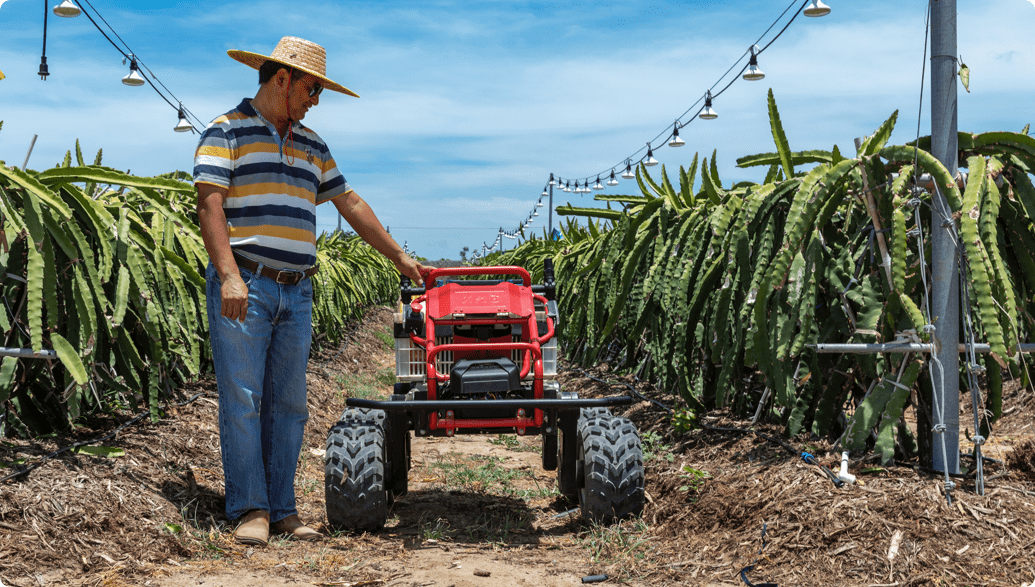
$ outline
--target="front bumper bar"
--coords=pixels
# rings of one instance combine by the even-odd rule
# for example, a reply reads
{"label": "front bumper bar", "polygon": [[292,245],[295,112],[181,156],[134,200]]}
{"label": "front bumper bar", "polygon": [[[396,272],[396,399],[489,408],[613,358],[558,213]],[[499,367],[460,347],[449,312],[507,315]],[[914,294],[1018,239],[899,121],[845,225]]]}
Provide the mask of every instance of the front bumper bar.
{"label": "front bumper bar", "polygon": [[488,400],[423,400],[401,401],[385,401],[354,398],[347,398],[346,403],[347,407],[374,409],[389,411],[427,411],[456,410],[470,408],[527,409],[556,410],[560,411],[594,407],[608,407],[633,404],[634,398],[628,396],[614,396],[602,398],[559,399],[526,399]]}

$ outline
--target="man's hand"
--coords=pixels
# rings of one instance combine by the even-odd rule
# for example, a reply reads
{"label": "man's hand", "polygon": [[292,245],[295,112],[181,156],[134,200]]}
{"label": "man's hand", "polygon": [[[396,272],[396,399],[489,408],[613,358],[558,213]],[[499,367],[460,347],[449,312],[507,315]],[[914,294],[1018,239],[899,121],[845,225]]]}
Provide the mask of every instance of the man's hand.
{"label": "man's hand", "polygon": [[208,184],[197,184],[198,202],[197,209],[201,234],[211,262],[215,268],[221,281],[221,298],[220,315],[243,323],[247,314],[248,298],[248,288],[241,278],[239,270],[230,247],[225,214],[222,206],[227,196],[227,188]]}
{"label": "man's hand", "polygon": [[247,286],[238,274],[231,273],[221,286],[221,315],[232,320],[237,320],[243,323],[247,315],[248,305],[248,295],[249,291]]}
{"label": "man's hand", "polygon": [[404,275],[408,277],[419,287],[424,285],[424,277],[434,268],[424,266],[412,258],[405,254],[402,259],[395,261],[396,268]]}

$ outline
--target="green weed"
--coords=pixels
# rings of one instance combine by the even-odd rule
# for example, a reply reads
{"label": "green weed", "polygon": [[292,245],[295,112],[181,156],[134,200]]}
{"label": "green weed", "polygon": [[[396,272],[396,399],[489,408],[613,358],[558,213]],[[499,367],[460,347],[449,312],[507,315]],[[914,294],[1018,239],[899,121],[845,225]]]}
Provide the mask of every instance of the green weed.
{"label": "green weed", "polygon": [[707,471],[698,470],[688,465],[684,465],[680,470],[680,477],[686,479],[686,484],[679,488],[680,491],[688,492],[692,490],[696,492],[704,483],[706,479],[713,478]]}
{"label": "green weed", "polygon": [[450,531],[449,525],[448,521],[442,518],[438,518],[433,522],[421,522],[419,526],[419,534],[424,541],[431,540],[440,540],[446,537]]}
{"label": "green weed", "polygon": [[379,330],[374,332],[375,337],[379,339],[385,346],[387,350],[394,352],[395,348],[395,341],[392,335],[392,332],[388,330]]}
{"label": "green weed", "polygon": [[181,541],[194,552],[197,558],[213,560],[219,560],[230,554],[227,541],[223,536],[232,534],[232,528],[224,522],[217,522],[209,516],[211,523],[206,528],[198,518],[198,504],[193,500],[180,507],[181,523],[172,523],[168,522],[161,524],[161,530],[180,537]]}
{"label": "green weed", "polygon": [[579,544],[591,552],[592,561],[617,566],[624,575],[638,563],[646,562],[655,549],[646,535],[649,529],[647,523],[640,518],[635,518],[608,526],[594,525],[579,534],[576,539]]}
{"label": "green weed", "polygon": [[670,462],[674,460],[674,456],[671,451],[671,446],[665,443],[662,437],[654,431],[647,431],[640,434],[643,457],[645,463],[657,457],[661,457]]}

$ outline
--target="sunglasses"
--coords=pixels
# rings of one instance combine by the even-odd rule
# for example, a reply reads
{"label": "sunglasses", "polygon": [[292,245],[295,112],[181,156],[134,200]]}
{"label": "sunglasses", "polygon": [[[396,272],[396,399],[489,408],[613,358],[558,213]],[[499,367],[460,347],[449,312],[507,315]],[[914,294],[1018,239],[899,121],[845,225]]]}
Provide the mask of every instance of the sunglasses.
{"label": "sunglasses", "polygon": [[308,95],[311,98],[318,96],[323,90],[323,86],[319,83],[315,83],[311,89],[309,90]]}

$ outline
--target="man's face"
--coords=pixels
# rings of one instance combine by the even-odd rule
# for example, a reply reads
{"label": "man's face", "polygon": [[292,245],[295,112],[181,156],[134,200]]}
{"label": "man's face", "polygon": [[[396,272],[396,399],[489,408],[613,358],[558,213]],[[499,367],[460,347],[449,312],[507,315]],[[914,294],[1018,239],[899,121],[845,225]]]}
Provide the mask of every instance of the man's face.
{"label": "man's face", "polygon": [[304,117],[309,109],[319,103],[319,96],[322,89],[319,79],[311,75],[306,76],[290,85],[288,90],[289,94],[289,116],[292,120],[301,121]]}

